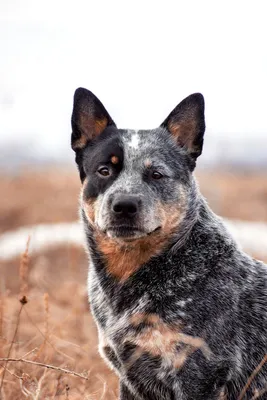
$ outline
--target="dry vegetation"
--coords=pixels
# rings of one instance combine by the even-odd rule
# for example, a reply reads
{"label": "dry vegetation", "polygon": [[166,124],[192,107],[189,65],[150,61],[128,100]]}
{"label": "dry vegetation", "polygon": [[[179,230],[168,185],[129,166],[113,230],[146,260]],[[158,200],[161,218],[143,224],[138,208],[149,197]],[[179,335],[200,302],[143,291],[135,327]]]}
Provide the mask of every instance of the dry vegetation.
{"label": "dry vegetation", "polygon": [[[27,364],[22,362],[8,363],[2,389],[3,399],[20,399],[24,398],[35,399],[115,399],[117,387],[115,376],[107,369],[100,359],[97,352],[97,339],[95,327],[88,309],[86,289],[86,259],[82,249],[70,248],[62,248],[32,257],[29,261],[24,255],[24,262],[18,259],[7,262],[1,268],[0,330],[0,358],[9,357],[47,364],[74,371],[89,379],[81,378],[60,370],[54,370],[32,364]],[[0,374],[0,383],[3,378],[5,363],[1,361]],[[27,301],[25,305],[20,302],[25,294]]]}
{"label": "dry vegetation", "polygon": [[[89,311],[86,290],[87,264],[86,256],[83,249],[66,246],[28,257],[26,251],[21,259],[15,259],[2,263],[0,267],[0,358],[22,359],[28,361],[0,362],[0,400],[35,399],[99,399],[108,400],[117,398],[117,380],[113,373],[109,371],[99,357],[97,351],[97,338],[95,326]],[[2,232],[26,225],[45,222],[74,221],[77,217],[77,203],[79,188],[78,173],[73,169],[67,168],[63,170],[29,171],[12,177],[2,176],[0,182],[0,231]],[[223,216],[252,220],[267,220],[267,184],[265,175],[246,174],[235,176],[229,173],[206,173],[199,175],[201,188],[215,210]],[[57,369],[48,368],[49,364]],[[27,301],[21,301],[25,295]]]}

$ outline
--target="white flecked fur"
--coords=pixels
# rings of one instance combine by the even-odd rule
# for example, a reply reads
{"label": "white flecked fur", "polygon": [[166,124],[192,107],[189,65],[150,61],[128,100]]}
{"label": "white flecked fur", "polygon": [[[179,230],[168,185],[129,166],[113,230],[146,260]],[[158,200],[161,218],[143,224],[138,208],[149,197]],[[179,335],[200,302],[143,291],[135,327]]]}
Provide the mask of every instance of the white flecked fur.
{"label": "white flecked fur", "polygon": [[138,133],[138,131],[136,131],[131,135],[130,142],[128,142],[128,146],[136,150],[137,150],[139,146],[140,140]]}

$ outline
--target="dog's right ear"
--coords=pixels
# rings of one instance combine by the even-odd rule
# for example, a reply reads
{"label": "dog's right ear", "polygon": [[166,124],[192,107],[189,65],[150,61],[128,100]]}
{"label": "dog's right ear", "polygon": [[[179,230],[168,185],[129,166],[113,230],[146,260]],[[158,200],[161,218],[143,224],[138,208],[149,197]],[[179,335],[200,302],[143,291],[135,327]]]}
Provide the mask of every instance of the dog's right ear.
{"label": "dog's right ear", "polygon": [[72,125],[71,145],[73,150],[76,151],[83,149],[89,142],[101,134],[107,126],[116,126],[103,105],[93,93],[86,89],[82,88],[78,88],[75,92],[73,110],[71,121]]}

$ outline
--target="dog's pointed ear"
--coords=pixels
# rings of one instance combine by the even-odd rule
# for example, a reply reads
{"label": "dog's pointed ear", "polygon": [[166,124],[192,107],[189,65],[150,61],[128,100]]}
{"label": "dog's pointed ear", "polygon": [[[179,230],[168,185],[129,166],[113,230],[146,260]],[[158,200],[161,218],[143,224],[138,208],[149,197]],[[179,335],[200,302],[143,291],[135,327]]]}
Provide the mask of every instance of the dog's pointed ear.
{"label": "dog's pointed ear", "polygon": [[203,140],[205,129],[204,104],[204,99],[203,95],[199,93],[196,93],[189,96],[179,103],[162,124],[161,126],[168,130],[173,136],[177,142],[178,145],[186,148],[191,157],[195,160],[202,153]]}
{"label": "dog's pointed ear", "polygon": [[82,88],[78,88],[75,92],[73,110],[71,121],[72,125],[71,145],[74,151],[82,149],[92,140],[101,134],[107,126],[111,125],[116,126],[103,105],[93,93],[86,89]]}

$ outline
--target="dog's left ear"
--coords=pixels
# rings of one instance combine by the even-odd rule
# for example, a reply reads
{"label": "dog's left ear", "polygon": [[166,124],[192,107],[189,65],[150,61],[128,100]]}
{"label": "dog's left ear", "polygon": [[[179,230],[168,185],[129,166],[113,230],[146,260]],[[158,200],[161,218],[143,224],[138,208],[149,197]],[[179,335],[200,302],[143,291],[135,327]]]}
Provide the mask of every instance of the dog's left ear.
{"label": "dog's left ear", "polygon": [[173,136],[177,142],[178,145],[186,148],[191,157],[195,160],[202,153],[203,140],[205,129],[204,106],[204,96],[198,92],[187,97],[180,103],[177,106],[170,114],[161,126],[167,129]]}
{"label": "dog's left ear", "polygon": [[71,141],[72,149],[77,152],[77,151],[82,149],[91,141],[100,135],[104,131],[106,127],[111,125],[116,126],[114,122],[99,99],[94,94],[88,90],[83,88],[78,88],[75,92],[74,97],[74,101],[72,117],[71,121],[72,125],[72,132]]}

